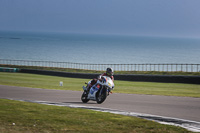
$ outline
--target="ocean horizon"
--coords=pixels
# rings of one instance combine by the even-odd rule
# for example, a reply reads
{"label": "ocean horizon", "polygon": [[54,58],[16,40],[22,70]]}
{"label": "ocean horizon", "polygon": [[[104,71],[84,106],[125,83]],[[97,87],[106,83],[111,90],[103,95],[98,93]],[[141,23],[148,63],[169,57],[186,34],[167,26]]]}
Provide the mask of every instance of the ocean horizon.
{"label": "ocean horizon", "polygon": [[56,33],[34,32],[22,32],[0,31],[0,59],[25,60],[44,61],[67,62],[83,63],[106,64],[139,64],[152,63],[156,64],[165,63],[182,63],[195,64],[200,63],[200,39],[194,38],[177,38],[161,37],[139,36],[113,35],[84,34],[66,33]]}

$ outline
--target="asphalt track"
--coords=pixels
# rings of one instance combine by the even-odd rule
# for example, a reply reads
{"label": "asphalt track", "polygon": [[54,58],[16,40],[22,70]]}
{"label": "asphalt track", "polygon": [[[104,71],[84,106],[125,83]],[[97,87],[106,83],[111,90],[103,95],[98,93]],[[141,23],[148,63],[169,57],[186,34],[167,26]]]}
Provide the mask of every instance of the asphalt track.
{"label": "asphalt track", "polygon": [[0,85],[0,98],[5,98],[17,100],[22,100],[43,101],[47,101],[50,103],[59,103],[72,104],[84,106],[89,106],[106,108],[124,111],[129,112],[135,112],[148,114],[162,116],[166,117],[170,117],[189,120],[200,122],[200,98],[181,97],[167,96],[146,95],[128,94],[124,94],[114,93],[108,96],[106,100],[102,104],[98,104],[97,105],[95,101],[90,101],[87,103],[82,103],[80,98],[82,93],[82,92],[78,91],[58,90],[52,90],[35,88],[17,87]]}

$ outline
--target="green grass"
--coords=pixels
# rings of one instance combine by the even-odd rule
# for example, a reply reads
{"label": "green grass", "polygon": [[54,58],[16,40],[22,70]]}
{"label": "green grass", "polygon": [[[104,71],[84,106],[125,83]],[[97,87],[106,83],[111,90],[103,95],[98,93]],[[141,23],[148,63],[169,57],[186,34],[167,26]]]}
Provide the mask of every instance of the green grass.
{"label": "green grass", "polygon": [[190,84],[169,83],[163,83],[145,82],[138,82],[120,81],[116,81],[115,84],[116,88],[116,92],[122,93],[139,94],[156,95],[174,96],[189,97],[200,97],[200,85]]}
{"label": "green grass", "polygon": [[[52,76],[39,75],[35,74],[16,73],[0,72],[0,84],[3,85],[17,86],[28,87],[37,88],[50,89],[71,90],[82,91],[82,86],[86,84],[83,84],[91,79],[68,78]],[[121,93],[138,94],[159,95],[173,96],[192,97],[200,97],[200,85],[192,84],[188,84],[168,83],[164,83],[144,82],[140,82],[122,81],[116,80],[114,82],[115,84],[115,88],[113,92],[116,93]],[[63,81],[64,86],[59,86],[59,81]]]}
{"label": "green grass", "polygon": [[[11,65],[4,65],[0,64],[0,67],[7,67],[16,68],[33,69],[43,70],[58,71],[68,72],[79,73],[99,73],[99,74],[103,72],[103,71],[88,70],[78,69],[62,68],[51,67],[47,67],[31,66],[27,66]],[[184,72],[180,71],[176,72],[171,72],[155,71],[116,71],[113,73],[118,74],[139,74],[156,75],[177,75],[194,76],[200,76],[200,72]]]}
{"label": "green grass", "polygon": [[108,113],[99,112],[90,110],[70,108],[66,107],[61,107],[24,102],[14,101],[12,100],[0,99],[0,133],[15,132],[13,133],[22,132],[60,132],[83,132],[91,133],[95,132],[100,133],[107,132],[120,133],[124,132],[125,133],[129,132],[136,133],[162,132],[163,133],[179,133],[186,132],[184,133],[190,132],[185,129],[178,127],[160,124],[152,121],[149,121],[135,117],[125,116]]}

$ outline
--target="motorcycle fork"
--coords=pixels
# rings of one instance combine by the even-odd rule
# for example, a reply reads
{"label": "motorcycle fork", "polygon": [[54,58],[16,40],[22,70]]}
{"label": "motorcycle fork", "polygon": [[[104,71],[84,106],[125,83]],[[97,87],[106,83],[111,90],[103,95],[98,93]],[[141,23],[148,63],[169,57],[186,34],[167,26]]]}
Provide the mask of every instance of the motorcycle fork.
{"label": "motorcycle fork", "polygon": [[100,91],[100,95],[102,95],[102,92],[103,88],[101,88]]}
{"label": "motorcycle fork", "polygon": [[[107,91],[108,90],[106,88],[102,87],[100,89],[100,93],[99,93],[101,96],[103,91]],[[105,88],[106,90],[104,90]]]}

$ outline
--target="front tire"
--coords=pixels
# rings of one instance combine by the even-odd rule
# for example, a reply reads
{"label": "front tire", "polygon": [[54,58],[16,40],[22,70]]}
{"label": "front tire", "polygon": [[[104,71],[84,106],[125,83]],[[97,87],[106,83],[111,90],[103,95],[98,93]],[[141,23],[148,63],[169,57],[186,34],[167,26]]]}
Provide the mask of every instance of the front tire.
{"label": "front tire", "polygon": [[107,92],[106,94],[107,89],[105,88],[103,88],[102,93],[101,95],[99,90],[96,95],[96,100],[98,104],[100,104],[104,102],[107,96]]}
{"label": "front tire", "polygon": [[86,98],[89,96],[88,95],[86,91],[84,91],[81,97],[81,99],[83,103],[86,103],[90,100]]}

